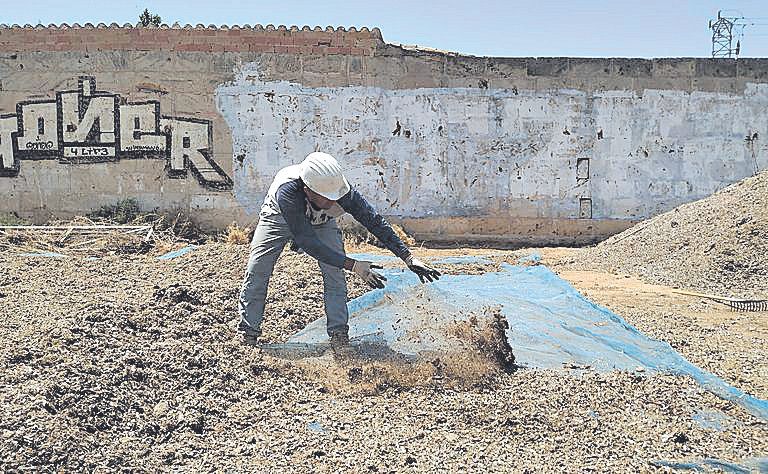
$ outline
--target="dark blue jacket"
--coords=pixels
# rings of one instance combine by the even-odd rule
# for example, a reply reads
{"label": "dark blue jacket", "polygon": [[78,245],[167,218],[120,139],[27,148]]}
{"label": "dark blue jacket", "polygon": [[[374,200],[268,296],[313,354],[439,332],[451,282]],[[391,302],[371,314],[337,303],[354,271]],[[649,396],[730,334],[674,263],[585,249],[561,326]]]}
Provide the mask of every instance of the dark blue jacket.
{"label": "dark blue jacket", "polygon": [[[301,179],[295,179],[282,184],[278,189],[276,195],[279,208],[294,238],[295,244],[313,257],[320,261],[342,269],[346,256],[329,248],[318,239],[306,212],[306,208],[308,204],[304,190],[305,185]],[[398,257],[404,260],[410,256],[410,251],[404,243],[395,233],[391,226],[353,187],[349,192],[340,198],[337,202],[344,211],[348,213],[367,229],[372,234],[379,239],[383,245]]]}

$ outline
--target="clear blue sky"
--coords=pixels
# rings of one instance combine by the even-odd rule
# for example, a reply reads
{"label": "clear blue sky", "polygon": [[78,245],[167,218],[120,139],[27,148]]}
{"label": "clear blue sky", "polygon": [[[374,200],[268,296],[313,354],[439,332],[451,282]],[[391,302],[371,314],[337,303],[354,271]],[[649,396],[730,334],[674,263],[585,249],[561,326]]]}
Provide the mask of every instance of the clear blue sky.
{"label": "clear blue sky", "polygon": [[[266,24],[379,27],[386,42],[412,44],[476,55],[505,56],[660,57],[696,56],[708,57],[711,50],[711,31],[707,28],[708,19],[715,17],[719,8],[735,10],[748,17],[768,17],[768,0],[644,0],[640,1],[614,0],[519,0],[450,0],[446,1],[412,0],[354,1],[330,0],[310,1],[288,0],[263,1],[255,0],[125,0],[121,1],[51,0],[0,0],[0,23],[36,24],[102,22],[135,23],[140,12],[145,8],[159,14],[165,23],[242,24]],[[763,18],[763,26],[748,27],[742,43],[742,57],[768,57],[768,18]]]}

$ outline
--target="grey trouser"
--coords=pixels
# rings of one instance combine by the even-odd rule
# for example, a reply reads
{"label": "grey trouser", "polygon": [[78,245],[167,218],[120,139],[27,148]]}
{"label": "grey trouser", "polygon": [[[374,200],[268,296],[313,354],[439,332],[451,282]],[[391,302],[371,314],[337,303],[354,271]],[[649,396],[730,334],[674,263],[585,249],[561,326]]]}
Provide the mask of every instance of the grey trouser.
{"label": "grey trouser", "polygon": [[[239,298],[239,311],[240,317],[239,330],[247,334],[260,335],[269,280],[272,274],[274,266],[284,247],[292,236],[282,215],[275,215],[260,218],[250,248],[250,255]],[[324,307],[327,320],[327,331],[329,335],[348,332],[347,288],[344,270],[318,261],[322,275],[324,287]],[[333,250],[345,254],[342,233],[333,218],[324,224],[313,226],[318,239]]]}

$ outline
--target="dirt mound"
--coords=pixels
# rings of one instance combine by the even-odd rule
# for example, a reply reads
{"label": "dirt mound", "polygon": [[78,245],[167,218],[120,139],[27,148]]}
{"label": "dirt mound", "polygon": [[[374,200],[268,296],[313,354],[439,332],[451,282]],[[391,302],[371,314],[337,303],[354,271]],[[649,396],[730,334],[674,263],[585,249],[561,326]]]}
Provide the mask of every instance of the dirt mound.
{"label": "dirt mound", "polygon": [[684,205],[646,221],[610,238],[593,248],[586,251],[582,260],[585,266],[618,272],[638,275],[651,282],[739,297],[768,298],[768,171],[741,181],[722,190],[707,198]]}

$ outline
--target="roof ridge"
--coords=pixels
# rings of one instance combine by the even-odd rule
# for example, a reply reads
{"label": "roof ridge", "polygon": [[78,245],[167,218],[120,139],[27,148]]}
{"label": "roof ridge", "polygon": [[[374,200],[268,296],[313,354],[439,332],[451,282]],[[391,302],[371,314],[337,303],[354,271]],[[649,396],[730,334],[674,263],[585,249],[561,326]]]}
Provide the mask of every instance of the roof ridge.
{"label": "roof ridge", "polygon": [[200,23],[196,25],[187,24],[183,25],[177,22],[170,25],[163,23],[158,26],[140,26],[129,23],[120,24],[113,22],[108,25],[102,22],[95,25],[89,22],[82,25],[76,22],[71,25],[65,22],[58,25],[53,23],[46,25],[40,23],[36,25],[26,24],[22,26],[18,24],[0,24],[0,29],[9,29],[42,30],[47,29],[56,30],[79,29],[151,29],[174,30],[179,29],[190,30],[212,30],[216,31],[239,30],[295,32],[302,31],[327,32],[334,33],[339,32],[370,33],[372,37],[383,39],[379,27],[370,28],[366,26],[358,28],[354,26],[347,27],[343,26],[313,26],[305,25],[300,27],[296,25],[292,26],[268,24],[264,27],[260,24],[250,25],[251,24],[217,25],[212,24],[206,25]]}

